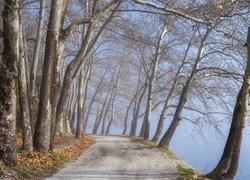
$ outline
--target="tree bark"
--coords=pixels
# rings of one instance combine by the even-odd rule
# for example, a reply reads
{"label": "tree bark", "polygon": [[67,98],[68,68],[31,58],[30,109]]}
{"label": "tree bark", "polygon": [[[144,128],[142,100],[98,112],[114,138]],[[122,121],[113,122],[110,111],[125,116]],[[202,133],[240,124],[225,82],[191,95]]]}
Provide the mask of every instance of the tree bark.
{"label": "tree bark", "polygon": [[76,133],[75,137],[77,138],[81,138],[83,135],[83,119],[84,121],[83,114],[83,100],[84,102],[83,90],[84,82],[83,73],[82,71],[79,77],[79,83],[78,88],[79,86],[78,93],[78,107],[77,111],[78,116],[77,123]]}
{"label": "tree bark", "polygon": [[73,107],[73,111],[72,115],[70,119],[70,127],[72,131],[74,132],[76,132],[72,130],[74,130],[74,128],[76,117],[77,110],[78,100],[76,99]]}
{"label": "tree bark", "polygon": [[85,88],[84,92],[84,96],[83,107],[84,108],[83,111],[83,135],[85,132],[86,127],[86,123],[87,123],[85,118],[86,116],[85,117],[86,107],[87,109],[86,105],[88,93],[88,91],[91,73],[92,72],[93,60],[94,60],[93,55],[92,57],[89,61],[90,64],[89,64],[86,74],[85,81],[84,86],[85,84],[84,90]]}
{"label": "tree bark", "polygon": [[76,90],[77,86],[76,88],[76,83],[72,86],[71,90],[72,89],[70,93],[71,93],[71,97],[69,101],[70,101],[69,104],[67,115],[67,118],[70,123],[72,119],[73,110],[74,112],[74,107],[76,100],[75,96]]}
{"label": "tree bark", "polygon": [[[61,27],[61,18],[64,5],[60,0],[52,0],[51,5],[51,9],[48,27],[46,40],[45,55],[43,68],[41,88],[40,89],[40,94],[38,110],[37,121],[35,131],[34,142],[34,146],[37,150],[42,151],[48,151],[50,147],[50,135],[52,112],[52,94],[53,90],[52,86],[55,61],[57,60],[57,57],[59,38]],[[45,128],[48,131],[44,131]]]}
{"label": "tree bark", "polygon": [[36,39],[33,61],[32,61],[30,73],[30,96],[31,94],[30,109],[30,116],[32,123],[32,131],[34,131],[36,122],[35,112],[34,110],[38,108],[36,106],[37,102],[36,85],[37,69],[40,51],[41,49],[43,29],[44,22],[45,6],[45,0],[40,0],[40,8],[38,24]]}
{"label": "tree bark", "polygon": [[24,43],[25,40],[23,36],[24,35],[23,28],[23,23],[22,6],[20,2],[19,17],[19,56],[18,71],[18,75],[19,95],[19,100],[21,117],[22,127],[22,129],[23,149],[29,151],[27,152],[32,152],[33,150],[33,142],[31,126],[30,113],[28,97],[28,91],[27,87],[28,87],[27,83],[26,70],[25,60],[26,56],[25,52]]}
{"label": "tree bark", "polygon": [[60,19],[59,29],[60,29],[59,37],[55,53],[55,58],[53,61],[53,70],[52,68],[53,73],[53,77],[51,87],[52,88],[51,93],[52,97],[51,98],[51,114],[50,141],[50,149],[52,152],[54,143],[53,138],[53,134],[57,133],[59,134],[63,134],[64,132],[64,118],[61,118],[61,121],[59,122],[57,127],[55,127],[56,125],[55,121],[56,115],[56,108],[58,103],[59,97],[60,92],[61,94],[60,72],[60,61],[65,47],[65,43],[67,36],[64,36],[62,32],[63,32],[64,19],[68,4],[68,0],[61,0]]}
{"label": "tree bark", "polygon": [[0,128],[0,163],[2,162],[8,165],[16,165],[16,91],[16,85],[15,81],[17,77],[17,64],[19,55],[18,32],[19,25],[18,12],[18,5],[17,1],[13,0],[4,0],[4,10],[2,14],[3,20],[3,39],[4,47],[2,55],[2,60],[0,66]]}

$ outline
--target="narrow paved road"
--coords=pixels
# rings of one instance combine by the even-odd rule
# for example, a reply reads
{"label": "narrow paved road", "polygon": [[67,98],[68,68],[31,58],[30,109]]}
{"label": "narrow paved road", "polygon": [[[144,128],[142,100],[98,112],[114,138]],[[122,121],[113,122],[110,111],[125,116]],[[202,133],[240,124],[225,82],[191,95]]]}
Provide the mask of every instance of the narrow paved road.
{"label": "narrow paved road", "polygon": [[94,136],[96,140],[96,143],[90,147],[75,161],[70,163],[65,167],[48,179],[49,180],[72,180],[81,179],[92,180],[99,180],[110,179],[115,180],[122,179],[120,180],[141,179],[165,179],[175,179],[178,175],[176,168],[176,163],[166,155],[161,152],[156,148],[151,148],[145,145],[138,142],[134,142],[125,137],[113,136]]}

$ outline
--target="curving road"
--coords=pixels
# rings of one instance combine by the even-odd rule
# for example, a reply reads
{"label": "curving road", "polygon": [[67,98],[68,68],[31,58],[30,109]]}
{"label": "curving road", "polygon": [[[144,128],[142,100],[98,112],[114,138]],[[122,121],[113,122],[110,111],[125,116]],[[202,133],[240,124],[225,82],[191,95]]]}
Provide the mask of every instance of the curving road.
{"label": "curving road", "polygon": [[178,175],[176,168],[176,162],[165,155],[156,148],[151,148],[139,142],[132,141],[125,137],[117,136],[94,136],[96,141],[97,142],[90,147],[75,161],[70,163],[51,177],[46,179],[51,180],[75,180],[79,179],[84,180],[102,180],[109,179],[113,180],[148,179],[159,179],[176,179]]}

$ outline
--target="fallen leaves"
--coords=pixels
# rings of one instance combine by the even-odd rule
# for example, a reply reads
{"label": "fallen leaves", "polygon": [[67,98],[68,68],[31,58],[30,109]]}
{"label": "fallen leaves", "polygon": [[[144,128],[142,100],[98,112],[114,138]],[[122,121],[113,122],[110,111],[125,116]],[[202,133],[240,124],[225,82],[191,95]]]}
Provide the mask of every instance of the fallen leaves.
{"label": "fallen leaves", "polygon": [[[92,137],[86,136],[82,138],[77,140],[76,140],[75,144],[71,146],[67,146],[64,148],[50,152],[47,153],[35,152],[31,154],[26,152],[19,155],[17,159],[18,167],[16,170],[22,175],[26,177],[33,176],[35,171],[36,172],[35,176],[44,176],[56,171],[58,169],[64,164],[68,162],[69,161],[76,159],[84,150],[94,143],[94,139]],[[63,138],[59,138],[60,143],[65,143],[67,144],[68,139],[64,137]],[[59,143],[58,140],[57,143]]]}
{"label": "fallen leaves", "polygon": [[35,167],[44,168],[52,166],[55,166],[55,163],[57,163],[58,159],[56,158],[55,153],[52,152],[48,153],[42,153],[37,152],[30,154],[26,153],[22,154],[17,158],[18,164],[18,165],[23,166],[28,166]]}
{"label": "fallen leaves", "polygon": [[57,145],[65,143],[67,143],[68,139],[67,137],[71,135],[66,136],[68,135],[58,135],[55,137],[55,141],[54,144]]}
{"label": "fallen leaves", "polygon": [[82,150],[87,148],[88,147],[92,144],[94,143],[94,139],[90,137],[86,136],[87,137],[84,137],[76,141],[76,143],[72,146],[64,148],[60,150],[58,150],[58,152],[65,156],[67,158],[71,160],[75,159],[81,154]]}

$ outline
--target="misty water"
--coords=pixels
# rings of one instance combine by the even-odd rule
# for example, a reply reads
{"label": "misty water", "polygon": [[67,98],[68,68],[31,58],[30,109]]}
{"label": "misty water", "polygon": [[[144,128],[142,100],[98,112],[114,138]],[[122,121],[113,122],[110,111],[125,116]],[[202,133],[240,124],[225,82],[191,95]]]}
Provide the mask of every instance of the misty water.
{"label": "misty water", "polygon": [[[197,169],[203,173],[206,173],[210,171],[215,167],[221,156],[225,144],[227,133],[223,139],[219,138],[218,139],[218,135],[211,133],[202,135],[196,133],[192,133],[193,125],[188,123],[182,123],[177,130],[177,131],[171,142],[170,147],[178,156],[183,158],[187,162]],[[250,160],[249,156],[250,150],[250,129],[248,125],[244,132],[244,136],[241,148],[241,152],[239,166],[235,180],[250,180]],[[224,126],[227,127],[227,125]]]}
{"label": "misty water", "polygon": [[[220,128],[224,134],[220,135],[207,126],[202,128],[202,132],[200,132],[198,127],[191,123],[187,121],[182,121],[178,127],[170,144],[170,149],[179,157],[185,160],[185,161],[204,174],[210,171],[215,167],[221,156],[225,143],[229,129],[229,123],[226,123]],[[248,123],[244,131],[243,143],[242,141],[240,160],[239,166],[235,180],[250,180],[250,160],[249,156],[250,152],[250,127]],[[111,129],[111,134],[121,134],[123,130],[119,122],[113,125]],[[156,129],[157,123],[156,118],[152,118],[151,125],[150,138],[152,138]],[[164,126],[164,132],[168,128],[170,120],[166,119]],[[137,133],[138,135],[140,130],[141,124],[141,119],[138,123]],[[87,133],[91,132],[90,130],[92,125],[89,125],[88,127]]]}
{"label": "misty water", "polygon": [[[224,129],[223,135],[219,135],[219,134],[213,131],[208,127],[209,129],[203,128],[202,132],[197,131],[196,127],[191,123],[186,121],[182,121],[177,129],[175,134],[170,144],[170,148],[175,154],[183,159],[195,168],[204,174],[209,172],[215,167],[221,156],[225,143],[229,129],[229,125],[227,122],[222,128],[222,132]],[[249,156],[250,150],[250,127],[247,126],[244,131],[244,136],[241,149],[241,154],[240,159],[239,166],[235,180],[250,180],[250,160]],[[153,130],[156,129],[156,123],[152,123],[151,132],[151,137],[153,137]],[[164,130],[166,130],[169,125],[170,121],[166,121]]]}

